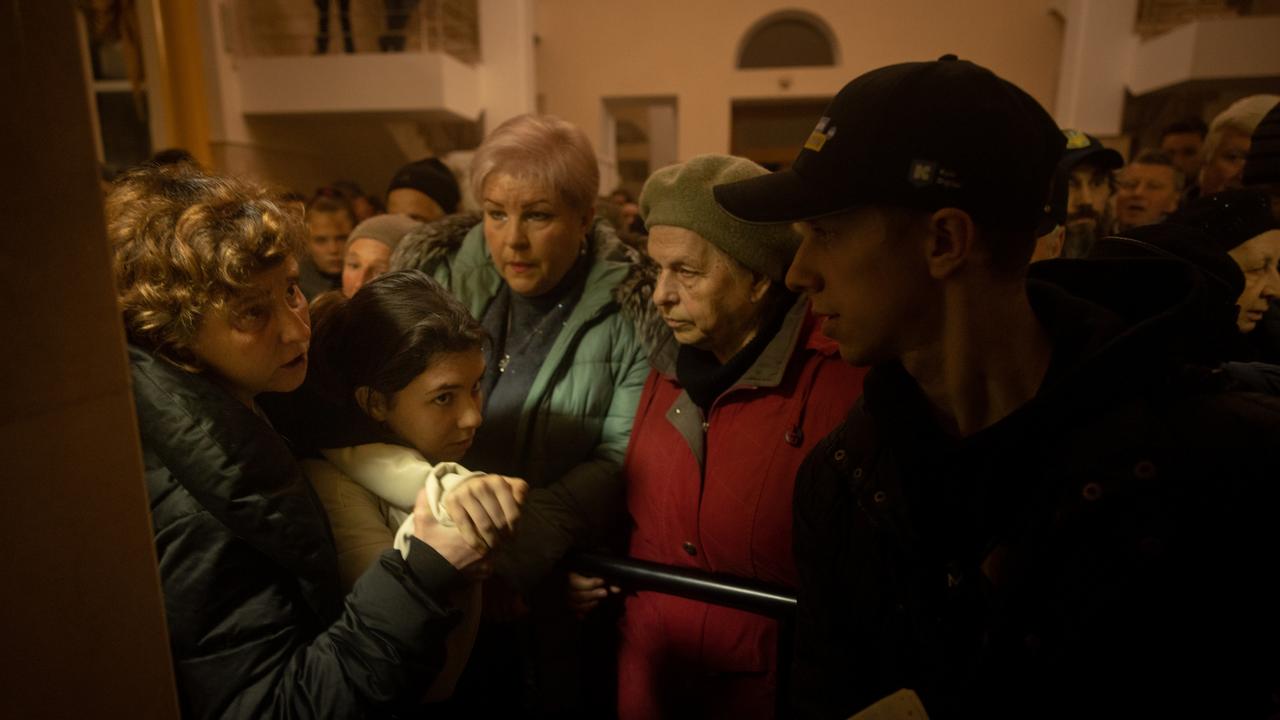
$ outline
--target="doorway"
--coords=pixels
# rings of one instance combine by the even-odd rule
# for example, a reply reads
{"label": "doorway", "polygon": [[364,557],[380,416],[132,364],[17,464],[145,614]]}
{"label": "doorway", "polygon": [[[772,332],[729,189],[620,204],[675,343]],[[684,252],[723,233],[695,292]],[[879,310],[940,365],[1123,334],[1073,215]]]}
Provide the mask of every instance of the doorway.
{"label": "doorway", "polygon": [[604,100],[604,122],[601,161],[601,176],[602,194],[620,188],[628,191],[632,197],[638,197],[645,181],[653,171],[677,162],[677,106],[675,97],[651,97],[647,98],[608,98]]}

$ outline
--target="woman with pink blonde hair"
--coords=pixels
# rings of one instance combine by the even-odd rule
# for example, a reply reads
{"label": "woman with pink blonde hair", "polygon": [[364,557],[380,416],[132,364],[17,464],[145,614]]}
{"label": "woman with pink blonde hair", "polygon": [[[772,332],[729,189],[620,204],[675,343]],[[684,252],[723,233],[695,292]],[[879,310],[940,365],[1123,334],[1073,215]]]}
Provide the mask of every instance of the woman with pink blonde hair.
{"label": "woman with pink blonde hair", "polygon": [[574,638],[580,631],[563,598],[564,572],[559,563],[572,549],[596,543],[619,527],[624,493],[620,470],[648,363],[641,337],[661,337],[642,330],[653,318],[636,253],[619,241],[613,227],[595,217],[593,205],[599,191],[599,170],[590,143],[578,127],[552,116],[522,115],[503,123],[484,140],[472,160],[470,183],[483,218],[455,216],[428,225],[404,238],[392,259],[392,269],[421,268],[456,295],[492,337],[483,381],[485,419],[462,463],[498,474],[526,478],[531,488],[519,531],[495,558],[495,576],[485,588],[486,614],[470,665],[454,696],[474,707],[497,711],[528,710],[551,715],[580,711],[583,691]]}

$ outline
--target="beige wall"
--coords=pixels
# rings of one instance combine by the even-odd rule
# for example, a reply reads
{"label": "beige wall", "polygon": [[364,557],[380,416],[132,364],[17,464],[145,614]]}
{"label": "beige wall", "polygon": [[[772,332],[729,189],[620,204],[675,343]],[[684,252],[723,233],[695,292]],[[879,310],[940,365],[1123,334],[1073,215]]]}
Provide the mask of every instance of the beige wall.
{"label": "beige wall", "polygon": [[[340,39],[332,40],[328,56],[311,57],[316,12],[311,0],[198,0],[199,30],[191,45],[202,57],[209,112],[211,164],[216,171],[252,178],[307,194],[337,179],[355,180],[369,193],[381,196],[395,171],[408,161],[475,145],[479,134],[465,118],[493,123],[533,108],[531,0],[484,0],[480,5],[485,61],[473,70],[450,56],[428,57],[414,51],[414,42],[404,54],[379,54],[375,41],[385,10],[381,0],[354,0],[352,9],[357,55],[340,53]],[[410,20],[409,34],[418,33],[424,2]],[[332,3],[331,33],[337,33],[336,1]],[[286,51],[298,57],[256,57]],[[428,99],[439,94],[437,106]]]}
{"label": "beige wall", "polygon": [[338,179],[354,180],[368,193],[382,197],[394,172],[408,160],[381,121],[351,116],[317,114],[261,118],[247,121],[248,135],[244,141],[216,139],[212,142],[213,166],[219,172],[250,178],[309,196],[318,188]]}
{"label": "beige wall", "polygon": [[71,3],[45,0],[0,0],[0,96],[16,100],[0,108],[0,154],[9,170],[0,182],[6,237],[1,243],[0,334],[5,344],[0,363],[0,584],[0,625],[5,644],[0,654],[0,714],[7,718],[177,718],[178,712],[121,325],[114,301],[91,125]]}
{"label": "beige wall", "polygon": [[[539,91],[544,111],[578,123],[595,143],[600,143],[604,97],[676,95],[678,120],[677,154],[682,160],[701,153],[729,151],[732,99],[831,96],[851,78],[877,66],[896,62],[932,59],[949,52],[986,66],[1024,88],[1052,112],[1062,50],[1062,23],[1049,14],[1049,3],[1032,0],[896,0],[892,1],[812,0],[794,5],[768,0],[593,0],[540,0],[537,9]],[[735,70],[736,54],[742,36],[758,19],[781,9],[801,9],[825,18],[839,40],[839,63],[835,68]],[[791,81],[788,90],[779,89],[783,79]]]}

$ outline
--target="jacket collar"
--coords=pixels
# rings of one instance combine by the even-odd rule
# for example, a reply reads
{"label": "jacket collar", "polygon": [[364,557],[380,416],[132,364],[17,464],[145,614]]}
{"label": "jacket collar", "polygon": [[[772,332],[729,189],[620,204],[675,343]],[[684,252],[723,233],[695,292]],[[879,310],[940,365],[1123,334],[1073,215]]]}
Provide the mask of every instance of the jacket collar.
{"label": "jacket collar", "polygon": [[[501,286],[501,279],[494,269],[483,238],[482,217],[472,214],[457,214],[424,224],[404,237],[391,257],[391,269],[415,268],[434,275],[442,265],[447,266],[450,278],[447,283],[457,296],[463,297],[474,317],[481,317]],[[657,268],[650,259],[621,241],[607,221],[597,217],[589,237],[591,251],[596,259],[627,268],[619,281],[607,283],[622,315],[630,321],[647,353],[656,356],[674,352],[674,342],[670,331],[653,306],[651,300]]]}
{"label": "jacket collar", "polygon": [[[593,226],[589,242],[589,251],[595,255],[587,273],[584,291],[568,321],[568,327],[586,322],[614,303],[612,291],[627,275],[631,268],[631,263],[614,258],[616,239],[606,223],[598,220]],[[501,288],[503,280],[495,268],[484,237],[483,223],[478,223],[468,231],[458,251],[454,270],[456,281],[467,289],[457,293],[468,300],[473,317],[481,318]]]}
{"label": "jacket collar", "polygon": [[866,410],[887,435],[916,448],[944,445],[966,446],[987,442],[992,437],[1037,416],[1059,424],[1109,405],[1120,394],[1131,394],[1149,383],[1163,382],[1178,365],[1178,333],[1187,324],[1187,312],[1193,312],[1203,285],[1192,269],[1179,263],[1160,261],[1134,263],[1128,260],[1085,260],[1077,261],[1049,261],[1032,267],[1027,291],[1034,312],[1051,339],[1054,351],[1044,383],[1031,401],[991,427],[961,441],[946,436],[936,418],[935,411],[915,381],[897,360],[877,365],[868,375],[864,386]]}
{"label": "jacket collar", "polygon": [[[778,331],[756,360],[731,387],[774,387],[781,383],[791,357],[803,335],[806,346],[813,349],[832,345],[831,341],[822,342],[823,338],[815,332],[815,323],[808,313],[808,301],[806,296],[800,295],[786,314]],[[667,353],[653,358],[652,364],[665,378],[674,379],[676,371],[676,353]]]}
{"label": "jacket collar", "polygon": [[[778,331],[751,367],[721,397],[740,390],[778,387],[781,383],[803,340],[805,350],[831,355],[839,352],[836,344],[818,332],[816,319],[809,313],[809,304],[806,296],[800,295],[786,315]],[[700,466],[705,464],[705,438],[706,426],[700,409],[683,388],[666,412],[665,418],[683,438]],[[664,368],[654,367],[669,383],[678,384],[675,375],[675,357],[672,353]],[[780,423],[790,418],[778,418]]]}

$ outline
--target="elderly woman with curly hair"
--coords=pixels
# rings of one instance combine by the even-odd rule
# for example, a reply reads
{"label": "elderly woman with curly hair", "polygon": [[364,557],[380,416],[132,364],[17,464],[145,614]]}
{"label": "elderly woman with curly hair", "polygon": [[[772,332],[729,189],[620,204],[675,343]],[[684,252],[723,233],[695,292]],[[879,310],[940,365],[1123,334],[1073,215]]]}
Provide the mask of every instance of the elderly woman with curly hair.
{"label": "elderly woman with curly hair", "polygon": [[[306,231],[299,220],[259,188],[185,167],[143,169],[118,181],[106,204],[118,297],[128,338],[134,392],[171,647],[184,718],[359,717],[388,715],[419,701],[444,659],[444,639],[458,617],[445,600],[464,570],[482,559],[457,530],[436,522],[421,491],[415,506],[411,535],[403,549],[384,552],[343,599],[332,536],[322,507],[284,442],[263,417],[254,398],[262,392],[295,390],[305,379],[310,332],[307,303],[298,285],[298,257]],[[515,521],[506,517],[472,518],[474,525],[497,528]],[[504,482],[493,489],[511,504],[523,490]],[[496,530],[484,539],[498,541]]]}
{"label": "elderly woman with curly hair", "polygon": [[[503,703],[546,713],[567,713],[581,696],[581,669],[572,649],[576,626],[564,600],[564,575],[557,566],[571,549],[591,543],[618,527],[624,501],[620,470],[648,364],[642,341],[653,319],[636,253],[621,243],[608,223],[594,221],[594,202],[600,186],[597,162],[588,140],[576,126],[549,116],[522,115],[501,124],[474,153],[470,182],[484,218],[455,216],[428,225],[402,240],[391,266],[426,270],[456,295],[492,336],[484,379],[485,419],[463,464],[526,479],[531,487],[518,532],[495,556],[495,577],[485,589],[488,616],[457,695],[482,704]],[[510,679],[509,692],[494,691],[495,678]],[[482,675],[486,690],[477,690],[475,682]]]}

